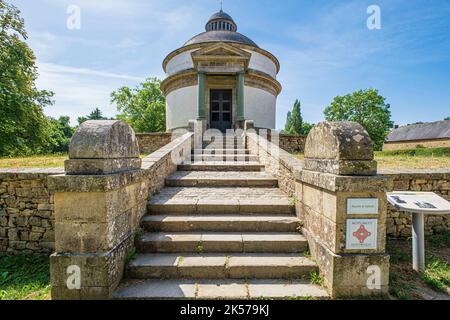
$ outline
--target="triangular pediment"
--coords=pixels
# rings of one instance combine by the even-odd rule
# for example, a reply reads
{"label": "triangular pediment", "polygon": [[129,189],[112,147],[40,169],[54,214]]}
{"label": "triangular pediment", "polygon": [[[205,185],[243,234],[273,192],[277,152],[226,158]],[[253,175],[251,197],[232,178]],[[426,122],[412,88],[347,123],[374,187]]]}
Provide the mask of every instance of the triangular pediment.
{"label": "triangular pediment", "polygon": [[193,58],[206,57],[232,57],[237,58],[250,59],[251,55],[250,53],[226,43],[221,42],[219,43],[215,43],[203,48],[193,52],[192,55]]}

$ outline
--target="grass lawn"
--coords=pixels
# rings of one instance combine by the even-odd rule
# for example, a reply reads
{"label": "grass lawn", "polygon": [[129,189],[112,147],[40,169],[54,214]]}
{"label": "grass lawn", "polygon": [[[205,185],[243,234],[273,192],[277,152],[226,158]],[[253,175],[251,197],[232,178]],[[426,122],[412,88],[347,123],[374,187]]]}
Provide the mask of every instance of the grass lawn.
{"label": "grass lawn", "polygon": [[415,272],[412,268],[412,244],[411,239],[392,240],[388,238],[387,247],[387,251],[391,257],[390,280],[390,293],[393,298],[397,299],[406,300],[417,299],[421,300],[438,299],[450,300],[450,230],[445,233],[432,236],[426,238],[426,271],[422,274]]}
{"label": "grass lawn", "polygon": [[0,300],[46,300],[50,299],[50,282],[49,255],[21,255],[13,256],[4,254],[0,254]]}
{"label": "grass lawn", "polygon": [[[437,148],[435,149],[416,149],[393,151],[375,152],[375,159],[378,163],[379,169],[450,169],[450,148]],[[302,160],[304,158],[303,154],[295,154],[296,157]]]}
{"label": "grass lawn", "polygon": [[64,161],[68,159],[68,155],[48,155],[46,156],[20,157],[16,158],[0,158],[0,168],[45,168],[60,167],[64,167]]}
{"label": "grass lawn", "polygon": [[[0,158],[0,169],[3,168],[60,168],[64,167],[64,161],[68,159],[68,154],[57,154],[59,155],[54,155],[36,156],[28,157],[6,158]],[[142,154],[141,158],[147,157],[147,154]]]}
{"label": "grass lawn", "polygon": [[450,169],[450,148],[437,148],[433,149],[417,149],[393,151],[375,152],[375,157],[378,162],[379,167],[383,169],[441,169],[443,168]]}

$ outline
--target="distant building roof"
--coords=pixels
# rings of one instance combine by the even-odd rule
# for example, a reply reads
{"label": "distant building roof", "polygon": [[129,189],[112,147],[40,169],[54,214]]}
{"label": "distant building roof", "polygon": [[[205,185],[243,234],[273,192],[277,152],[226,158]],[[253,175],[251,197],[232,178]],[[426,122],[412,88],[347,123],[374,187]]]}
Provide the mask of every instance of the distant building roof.
{"label": "distant building roof", "polygon": [[437,139],[450,138],[450,121],[439,121],[437,122],[411,125],[407,126],[401,127],[392,131],[387,138],[386,142],[399,142],[403,141],[426,140]]}

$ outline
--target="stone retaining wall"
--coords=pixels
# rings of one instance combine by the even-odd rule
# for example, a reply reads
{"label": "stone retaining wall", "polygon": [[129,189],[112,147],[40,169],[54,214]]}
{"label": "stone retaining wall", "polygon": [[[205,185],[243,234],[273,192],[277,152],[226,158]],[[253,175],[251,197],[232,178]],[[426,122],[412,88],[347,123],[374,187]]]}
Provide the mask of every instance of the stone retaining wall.
{"label": "stone retaining wall", "polygon": [[[409,169],[402,169],[400,170],[379,170],[379,174],[386,176],[393,180],[393,187],[391,191],[429,191],[437,193],[450,201],[450,169],[429,170]],[[282,150],[277,151],[269,142],[265,142],[266,147],[262,149],[257,146],[254,139],[247,138],[248,148],[255,152],[259,152],[259,158],[261,162],[265,164],[268,171],[279,179],[280,183],[280,188],[289,195],[293,195],[294,191],[293,188],[295,180],[292,168],[299,172],[303,169],[304,162],[286,153]],[[411,214],[401,212],[396,209],[388,203],[386,227],[388,237],[411,237]],[[427,235],[436,234],[450,229],[450,215],[425,216],[425,230]],[[260,152],[267,148],[278,154],[273,155],[267,152]]]}
{"label": "stone retaining wall", "polygon": [[64,169],[2,169],[0,172],[0,252],[17,253],[21,253],[46,252],[51,253],[54,249],[54,202],[53,195],[49,192],[47,179],[49,175],[58,174],[62,173]]}
{"label": "stone retaining wall", "polygon": [[[0,252],[6,252],[13,253],[50,252],[54,251],[54,220],[53,195],[48,191],[47,176],[64,173],[64,169],[0,169]],[[393,179],[394,191],[430,191],[438,193],[450,201],[450,170],[408,170],[403,170],[399,173],[395,170],[380,170],[381,174]],[[170,159],[169,152],[172,146],[163,148],[143,160],[143,169],[149,170],[148,176],[152,177],[149,189],[151,194],[163,187],[165,177],[177,169]],[[289,195],[293,194],[295,180],[289,168],[296,167],[300,170],[303,162],[281,151],[280,170],[271,170],[271,166],[277,166],[275,158],[268,154],[260,154],[261,160],[268,165],[268,170],[277,175],[280,180],[280,188]],[[387,215],[387,235],[393,237],[411,237],[411,215],[397,211],[393,206],[389,205]],[[426,231],[427,235],[441,232],[450,228],[450,216],[426,216]],[[257,150],[250,140],[249,145],[251,149]]]}
{"label": "stone retaining wall", "polygon": [[[156,151],[171,142],[171,133],[142,133],[136,135],[141,153],[150,154]],[[279,144],[280,148],[290,153],[303,153],[304,151],[306,136],[298,136],[294,135],[280,134],[279,137]]]}
{"label": "stone retaining wall", "polygon": [[158,150],[171,142],[172,133],[143,133],[141,134],[135,134],[138,141],[140,152],[144,154],[150,154]]}
{"label": "stone retaining wall", "polygon": [[303,153],[305,148],[306,136],[298,136],[292,135],[280,134],[279,137],[279,144],[280,148],[290,153]]}
{"label": "stone retaining wall", "polygon": [[[55,250],[54,211],[54,198],[53,193],[49,191],[48,184],[49,176],[64,174],[64,168],[54,168],[50,169],[0,169],[0,252],[7,252],[12,254],[40,252],[51,253]],[[169,143],[142,160],[142,166],[143,172],[149,181],[149,197],[162,188],[167,177],[177,169],[172,160],[172,150],[182,150],[191,147],[191,142],[181,138]],[[190,150],[183,150],[182,155],[190,154]]]}
{"label": "stone retaining wall", "polygon": [[[440,195],[450,201],[450,170],[407,170],[403,169],[400,173],[396,170],[380,170],[381,174],[393,179],[393,187],[395,191],[417,191],[434,192]],[[411,214],[404,213],[399,211],[392,205],[388,205],[387,220],[387,232],[388,236],[397,237],[407,237],[411,236]],[[450,228],[450,215],[437,215],[435,216],[425,216],[425,231],[427,235],[439,233]]]}

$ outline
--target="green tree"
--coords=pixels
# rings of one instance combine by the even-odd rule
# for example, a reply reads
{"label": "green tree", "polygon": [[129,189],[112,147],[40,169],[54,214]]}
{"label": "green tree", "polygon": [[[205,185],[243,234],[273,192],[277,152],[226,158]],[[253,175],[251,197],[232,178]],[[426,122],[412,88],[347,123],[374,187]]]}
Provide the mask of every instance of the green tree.
{"label": "green tree", "polygon": [[0,155],[5,156],[36,153],[48,142],[48,121],[43,112],[43,108],[53,104],[52,100],[53,92],[36,90],[35,82],[38,76],[34,53],[25,42],[27,38],[24,22],[20,15],[20,11],[14,6],[0,0]]}
{"label": "green tree", "polygon": [[111,94],[111,100],[116,106],[119,112],[122,112],[116,117],[119,119],[128,122],[136,132],[163,132],[166,130],[165,115],[165,97],[160,87],[161,81],[156,78],[148,78],[147,80],[135,88],[123,87],[119,89]]}
{"label": "green tree", "polygon": [[353,121],[362,125],[367,131],[373,141],[375,150],[381,150],[384,142],[389,132],[393,127],[393,123],[391,119],[390,105],[385,102],[386,99],[380,95],[376,89],[359,90],[349,95],[335,97],[331,105],[325,109],[324,113],[326,121]]}
{"label": "green tree", "polygon": [[85,122],[89,120],[108,120],[108,118],[104,117],[102,112],[99,108],[95,108],[88,116],[79,117],[77,120],[79,124],[80,125]]}
{"label": "green tree", "polygon": [[450,121],[450,117],[446,117],[445,119],[444,117],[444,121]]}
{"label": "green tree", "polygon": [[49,122],[50,124],[49,129],[50,137],[48,143],[46,147],[42,153],[64,153],[68,152],[71,139],[76,129],[70,126],[70,118],[67,116],[61,116],[59,119],[49,118]]}
{"label": "green tree", "polygon": [[301,114],[301,104],[299,100],[296,100],[294,104],[292,112],[290,110],[288,113],[284,132],[288,134],[297,135],[307,135],[312,128],[314,126],[306,122],[305,123]]}

